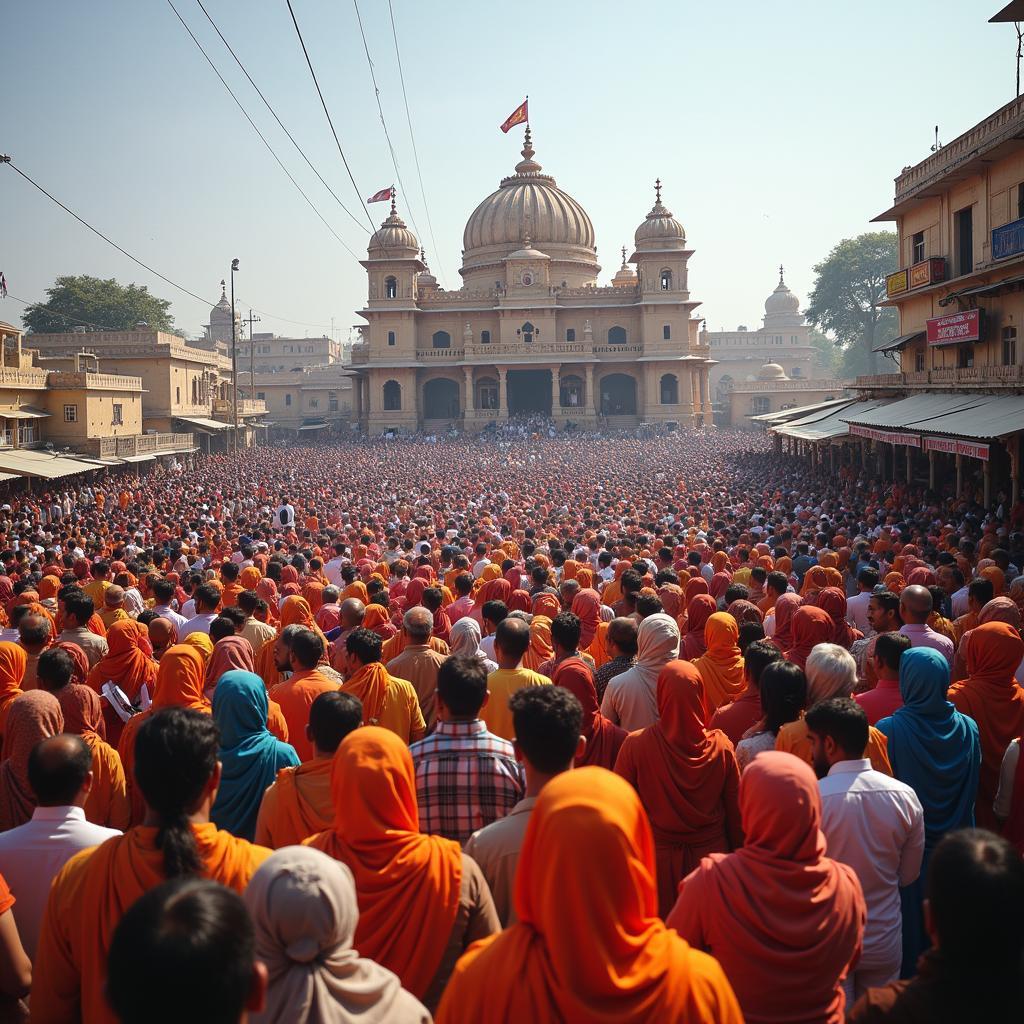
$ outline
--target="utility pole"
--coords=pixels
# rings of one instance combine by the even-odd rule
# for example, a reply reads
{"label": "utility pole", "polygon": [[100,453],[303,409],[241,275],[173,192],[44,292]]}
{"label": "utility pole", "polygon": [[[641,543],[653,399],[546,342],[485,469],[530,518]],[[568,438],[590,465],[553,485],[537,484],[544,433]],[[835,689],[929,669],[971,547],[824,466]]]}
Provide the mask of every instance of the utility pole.
{"label": "utility pole", "polygon": [[255,399],[254,376],[254,355],[253,324],[256,322],[261,322],[261,318],[254,315],[250,307],[249,316],[245,322],[249,323],[250,333],[250,399]]}
{"label": "utility pole", "polygon": [[232,348],[231,352],[232,366],[232,396],[233,418],[233,449],[236,454],[239,446],[239,425],[237,367],[237,324],[235,310],[234,276],[239,268],[239,258],[234,258],[231,264],[231,308],[232,330]]}

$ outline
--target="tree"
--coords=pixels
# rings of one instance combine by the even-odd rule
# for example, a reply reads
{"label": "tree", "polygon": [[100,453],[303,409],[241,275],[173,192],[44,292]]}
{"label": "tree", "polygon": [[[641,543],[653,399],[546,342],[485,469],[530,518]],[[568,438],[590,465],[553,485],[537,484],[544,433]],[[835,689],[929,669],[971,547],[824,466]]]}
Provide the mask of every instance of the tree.
{"label": "tree", "polygon": [[821,331],[831,336],[844,352],[844,367],[865,366],[878,373],[879,355],[873,351],[875,345],[893,336],[897,327],[897,317],[894,308],[879,306],[886,296],[885,277],[899,268],[897,237],[893,232],[880,231],[861,234],[855,238],[842,240],[825,259],[814,267],[816,278],[805,313],[807,320]]}
{"label": "tree", "polygon": [[815,349],[815,360],[816,368],[821,371],[821,375],[830,375],[835,373],[837,364],[839,351],[834,341],[816,329],[812,329],[809,333],[809,342]]}
{"label": "tree", "polygon": [[121,285],[115,279],[104,280],[85,275],[58,277],[47,291],[48,301],[28,306],[22,318],[29,332],[42,333],[66,332],[79,325],[100,327],[112,330],[131,330],[141,321],[153,328],[166,331],[173,330],[173,318],[169,313],[170,302],[151,295],[145,286]]}

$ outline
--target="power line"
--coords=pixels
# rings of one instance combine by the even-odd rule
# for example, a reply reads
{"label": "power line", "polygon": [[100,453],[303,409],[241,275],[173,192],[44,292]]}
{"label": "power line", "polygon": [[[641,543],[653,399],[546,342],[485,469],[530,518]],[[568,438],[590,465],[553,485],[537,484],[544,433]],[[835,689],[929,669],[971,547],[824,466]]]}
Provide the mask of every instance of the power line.
{"label": "power line", "polygon": [[342,246],[358,261],[359,257],[337,233],[316,207],[280,159],[270,144],[250,116],[188,25],[184,20],[171,0],[166,1],[225,88],[238,108],[251,126],[279,166],[312,210]]}
{"label": "power line", "polygon": [[363,203],[363,194],[356,182],[344,153],[321,89],[293,9],[291,0],[286,0],[287,5],[309,70],[337,147],[338,151],[360,203],[361,207],[366,214],[371,233],[376,235],[377,231],[368,210]]}
{"label": "power line", "polygon": [[[0,164],[8,166],[35,188],[88,230],[100,238],[131,261],[177,290],[209,307],[215,304],[208,298],[202,297],[169,278],[126,250],[97,228],[76,213],[59,200],[13,163],[9,156],[0,155]],[[283,322],[325,328],[326,324],[292,320],[261,309],[256,309],[264,316]]]}
{"label": "power line", "polygon": [[[386,122],[381,101],[379,88],[376,81],[373,62],[369,52],[368,45],[357,0],[353,0],[354,7],[367,61],[371,79],[374,88],[375,96],[381,122],[392,160],[398,182],[404,196],[407,195],[406,191]],[[409,215],[416,233],[419,237],[420,232],[409,204]]]}
{"label": "power line", "polygon": [[343,210],[361,230],[365,230],[361,222],[349,209],[322,176],[288,129],[281,120],[274,109],[235,52],[205,7],[201,0],[197,0],[198,5],[237,64],[279,126],[306,163]]}
{"label": "power line", "polygon": [[435,239],[423,182],[422,174],[413,129],[410,111],[404,79],[404,75],[397,36],[392,0],[388,0],[389,11],[403,97],[414,158],[426,217],[434,253],[443,278],[447,278],[441,261],[440,250]]}

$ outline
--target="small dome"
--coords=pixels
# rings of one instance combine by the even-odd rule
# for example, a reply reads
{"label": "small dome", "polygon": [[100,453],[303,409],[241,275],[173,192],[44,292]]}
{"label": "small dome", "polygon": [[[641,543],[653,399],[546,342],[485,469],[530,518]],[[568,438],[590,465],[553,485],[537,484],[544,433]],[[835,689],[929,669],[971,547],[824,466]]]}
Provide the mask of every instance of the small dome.
{"label": "small dome", "polygon": [[778,285],[765,302],[765,314],[798,314],[800,305],[799,299],[786,285],[783,278],[783,269],[780,265],[780,276]]}
{"label": "small dome", "polygon": [[426,262],[425,249],[420,249],[420,259],[424,266],[424,271],[417,275],[416,279],[418,288],[425,290],[435,290],[439,287],[437,280],[430,270]]}
{"label": "small dome", "polygon": [[627,249],[624,245],[621,250],[622,254],[622,265],[613,278],[612,283],[613,287],[632,287],[636,285],[638,281],[635,271],[628,264],[626,258]]}
{"label": "small dome", "polygon": [[661,202],[661,184],[659,179],[655,182],[656,202],[644,221],[636,230],[634,239],[638,249],[650,250],[654,249],[677,250],[684,246],[686,239],[684,227]]}
{"label": "small dome", "polygon": [[528,236],[523,243],[523,247],[509,254],[505,260],[518,260],[531,259],[550,260],[547,255],[531,246],[531,241]]}
{"label": "small dome", "polygon": [[408,229],[405,223],[397,213],[395,200],[392,196],[391,212],[371,238],[368,248],[368,253],[372,258],[383,259],[416,259],[420,252],[419,243],[412,231]]}
{"label": "small dome", "polygon": [[231,320],[231,305],[226,295],[225,283],[222,279],[222,295],[216,304],[211,308],[210,315],[210,324],[213,326],[226,323],[230,326]]}
{"label": "small dome", "polygon": [[776,363],[768,362],[761,367],[758,374],[758,380],[762,381],[785,380],[789,379],[786,374],[784,368],[780,365]]}

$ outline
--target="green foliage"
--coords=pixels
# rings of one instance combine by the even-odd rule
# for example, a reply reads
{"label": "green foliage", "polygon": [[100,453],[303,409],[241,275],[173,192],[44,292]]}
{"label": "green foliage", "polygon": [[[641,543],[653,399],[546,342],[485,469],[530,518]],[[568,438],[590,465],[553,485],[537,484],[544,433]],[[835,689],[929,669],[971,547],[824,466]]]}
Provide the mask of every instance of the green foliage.
{"label": "green foliage", "polygon": [[840,352],[835,341],[813,328],[809,333],[810,344],[816,349],[815,358],[815,365],[819,375],[828,376],[833,374],[836,370],[839,359]]}
{"label": "green foliage", "polygon": [[834,339],[843,350],[861,349],[861,358],[851,357],[849,362],[865,365],[877,373],[879,356],[872,351],[875,345],[895,335],[899,321],[893,308],[878,306],[885,298],[885,277],[899,268],[897,236],[893,232],[877,231],[861,234],[855,238],[842,240],[814,270],[817,275],[805,314],[810,323]]}
{"label": "green foliage", "polygon": [[85,275],[58,277],[47,291],[48,301],[28,306],[22,318],[28,331],[38,333],[56,333],[69,331],[77,325],[93,325],[112,330],[130,330],[143,320],[152,328],[168,331],[173,329],[173,317],[168,313],[170,302],[151,295],[145,286],[121,285],[115,279],[104,280]]}

